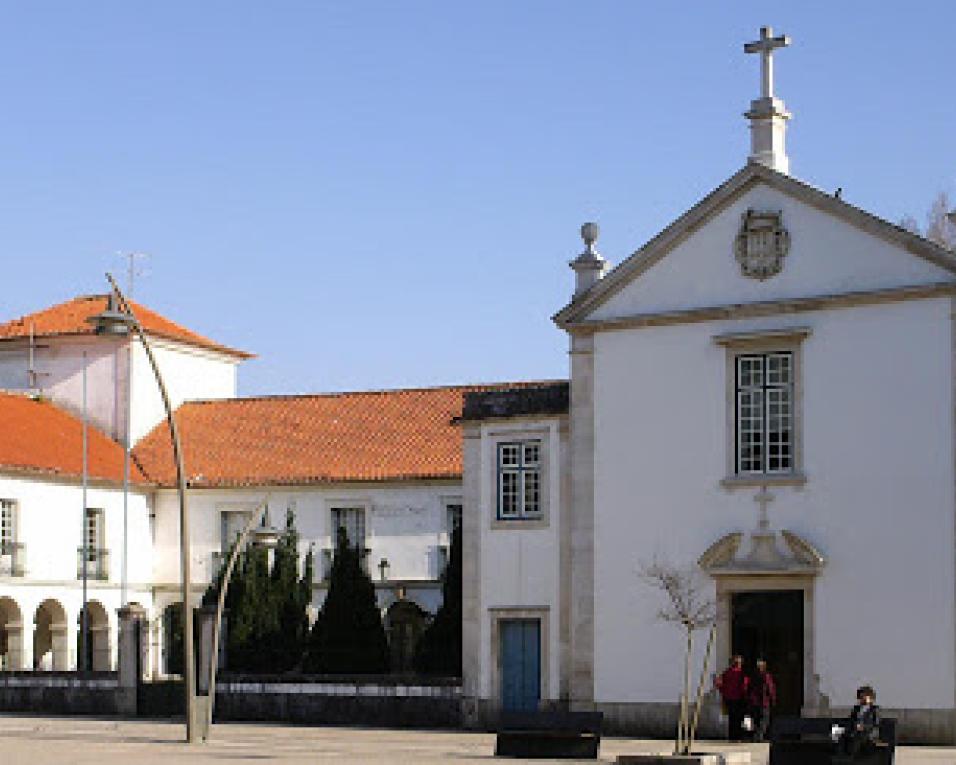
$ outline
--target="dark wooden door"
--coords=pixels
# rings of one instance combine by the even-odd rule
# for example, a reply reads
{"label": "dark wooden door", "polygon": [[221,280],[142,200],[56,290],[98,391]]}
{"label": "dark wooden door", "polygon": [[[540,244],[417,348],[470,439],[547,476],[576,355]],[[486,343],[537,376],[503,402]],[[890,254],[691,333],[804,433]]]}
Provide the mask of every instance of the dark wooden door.
{"label": "dark wooden door", "polygon": [[761,658],[767,661],[769,671],[777,683],[778,703],[775,710],[777,714],[799,715],[803,702],[804,674],[804,645],[803,590],[786,590],[735,593],[732,598],[732,653],[743,655],[747,673],[755,672],[755,661]]}

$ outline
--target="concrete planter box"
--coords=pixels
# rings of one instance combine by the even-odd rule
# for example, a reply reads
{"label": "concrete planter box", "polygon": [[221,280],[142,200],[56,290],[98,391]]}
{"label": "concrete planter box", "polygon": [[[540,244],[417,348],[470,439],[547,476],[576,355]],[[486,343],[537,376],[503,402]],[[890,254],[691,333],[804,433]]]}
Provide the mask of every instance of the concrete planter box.
{"label": "concrete planter box", "polygon": [[620,755],[617,760],[617,765],[744,765],[750,762],[750,752],[735,752],[733,753],[700,753],[688,755],[656,754]]}

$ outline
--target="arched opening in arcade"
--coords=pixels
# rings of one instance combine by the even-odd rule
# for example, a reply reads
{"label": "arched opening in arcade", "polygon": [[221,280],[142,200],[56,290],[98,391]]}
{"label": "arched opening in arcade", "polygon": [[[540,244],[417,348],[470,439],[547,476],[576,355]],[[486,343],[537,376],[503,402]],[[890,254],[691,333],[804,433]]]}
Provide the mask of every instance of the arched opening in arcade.
{"label": "arched opening in arcade", "polygon": [[78,617],[77,628],[77,656],[84,658],[82,662],[78,661],[78,669],[97,671],[108,671],[112,669],[112,658],[111,654],[109,617],[104,606],[98,600],[92,600],[87,603],[88,624],[87,628],[89,637],[84,647],[82,632],[83,627],[82,610]]}
{"label": "arched opening in arcade", "polygon": [[13,670],[21,670],[23,666],[22,645],[22,619],[21,612],[15,601],[7,597],[1,597],[0,602],[0,670],[6,671]]}
{"label": "arched opening in arcade", "polygon": [[61,604],[57,600],[49,599],[42,602],[36,610],[34,620],[33,657],[33,670],[55,670],[64,671],[69,669],[69,653],[66,614]]}

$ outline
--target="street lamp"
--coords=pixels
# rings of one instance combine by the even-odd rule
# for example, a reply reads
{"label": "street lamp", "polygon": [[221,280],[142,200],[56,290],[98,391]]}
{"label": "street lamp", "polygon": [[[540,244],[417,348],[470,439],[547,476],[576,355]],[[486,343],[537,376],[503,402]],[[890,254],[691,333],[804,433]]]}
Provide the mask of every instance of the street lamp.
{"label": "street lamp", "polygon": [[196,671],[193,640],[193,615],[190,572],[189,519],[186,492],[186,482],[180,437],[167,390],[155,357],[141,325],[112,275],[107,272],[106,276],[112,288],[111,298],[105,311],[90,319],[100,334],[127,335],[131,329],[135,332],[150,363],[165,409],[176,467],[180,512],[180,545],[183,611],[185,703],[186,721],[186,739],[189,744],[204,740],[206,731],[205,716],[200,720],[197,715],[196,692]]}
{"label": "street lamp", "polygon": [[264,518],[269,506],[267,497],[252,514],[232,548],[228,561],[221,580],[213,629],[211,659],[209,672],[207,716],[205,722],[207,733],[211,728],[215,700],[221,626],[228,587],[233,569],[240,553],[245,547],[251,536],[253,545],[268,550],[271,558],[273,550],[277,547],[281,533],[270,525],[264,525]]}

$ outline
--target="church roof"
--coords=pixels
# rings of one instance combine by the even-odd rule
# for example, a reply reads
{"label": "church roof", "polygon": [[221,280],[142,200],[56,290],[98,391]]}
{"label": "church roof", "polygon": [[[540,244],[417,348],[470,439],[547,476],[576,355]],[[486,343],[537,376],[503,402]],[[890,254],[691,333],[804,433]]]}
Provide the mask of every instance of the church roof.
{"label": "church roof", "polygon": [[752,187],[762,183],[819,210],[828,213],[865,232],[883,239],[951,273],[956,275],[956,254],[922,237],[804,182],[755,162],[748,164],[701,200],[589,288],[578,295],[552,318],[559,327],[567,328],[582,320],[626,285],[649,269],[683,241]]}
{"label": "church roof", "polygon": [[[0,421],[3,425],[3,436],[0,440],[0,471],[76,479],[82,477],[82,423],[80,419],[46,400],[36,399],[20,393],[0,392]],[[90,424],[88,428],[88,475],[93,480],[121,483],[123,476],[123,447]],[[145,483],[145,478],[135,463],[131,460],[130,475],[132,483]]]}
{"label": "church roof", "polygon": [[[181,432],[187,481],[194,487],[224,487],[270,485],[302,485],[335,482],[371,482],[460,478],[462,474],[462,434],[455,420],[462,414],[464,394],[480,390],[505,390],[538,385],[542,383],[508,383],[495,385],[474,385],[291,396],[275,396],[187,402],[176,411],[176,418]],[[175,472],[168,430],[164,422],[141,440],[133,452],[149,478],[166,487],[175,483]]]}
{"label": "church roof", "polygon": [[[31,326],[34,337],[94,335],[94,328],[89,319],[107,309],[107,295],[88,295],[75,298],[0,325],[0,340],[23,339],[30,336]],[[145,331],[150,335],[210,350],[242,359],[250,358],[252,354],[220,344],[188,329],[137,303],[130,301],[132,308]]]}

